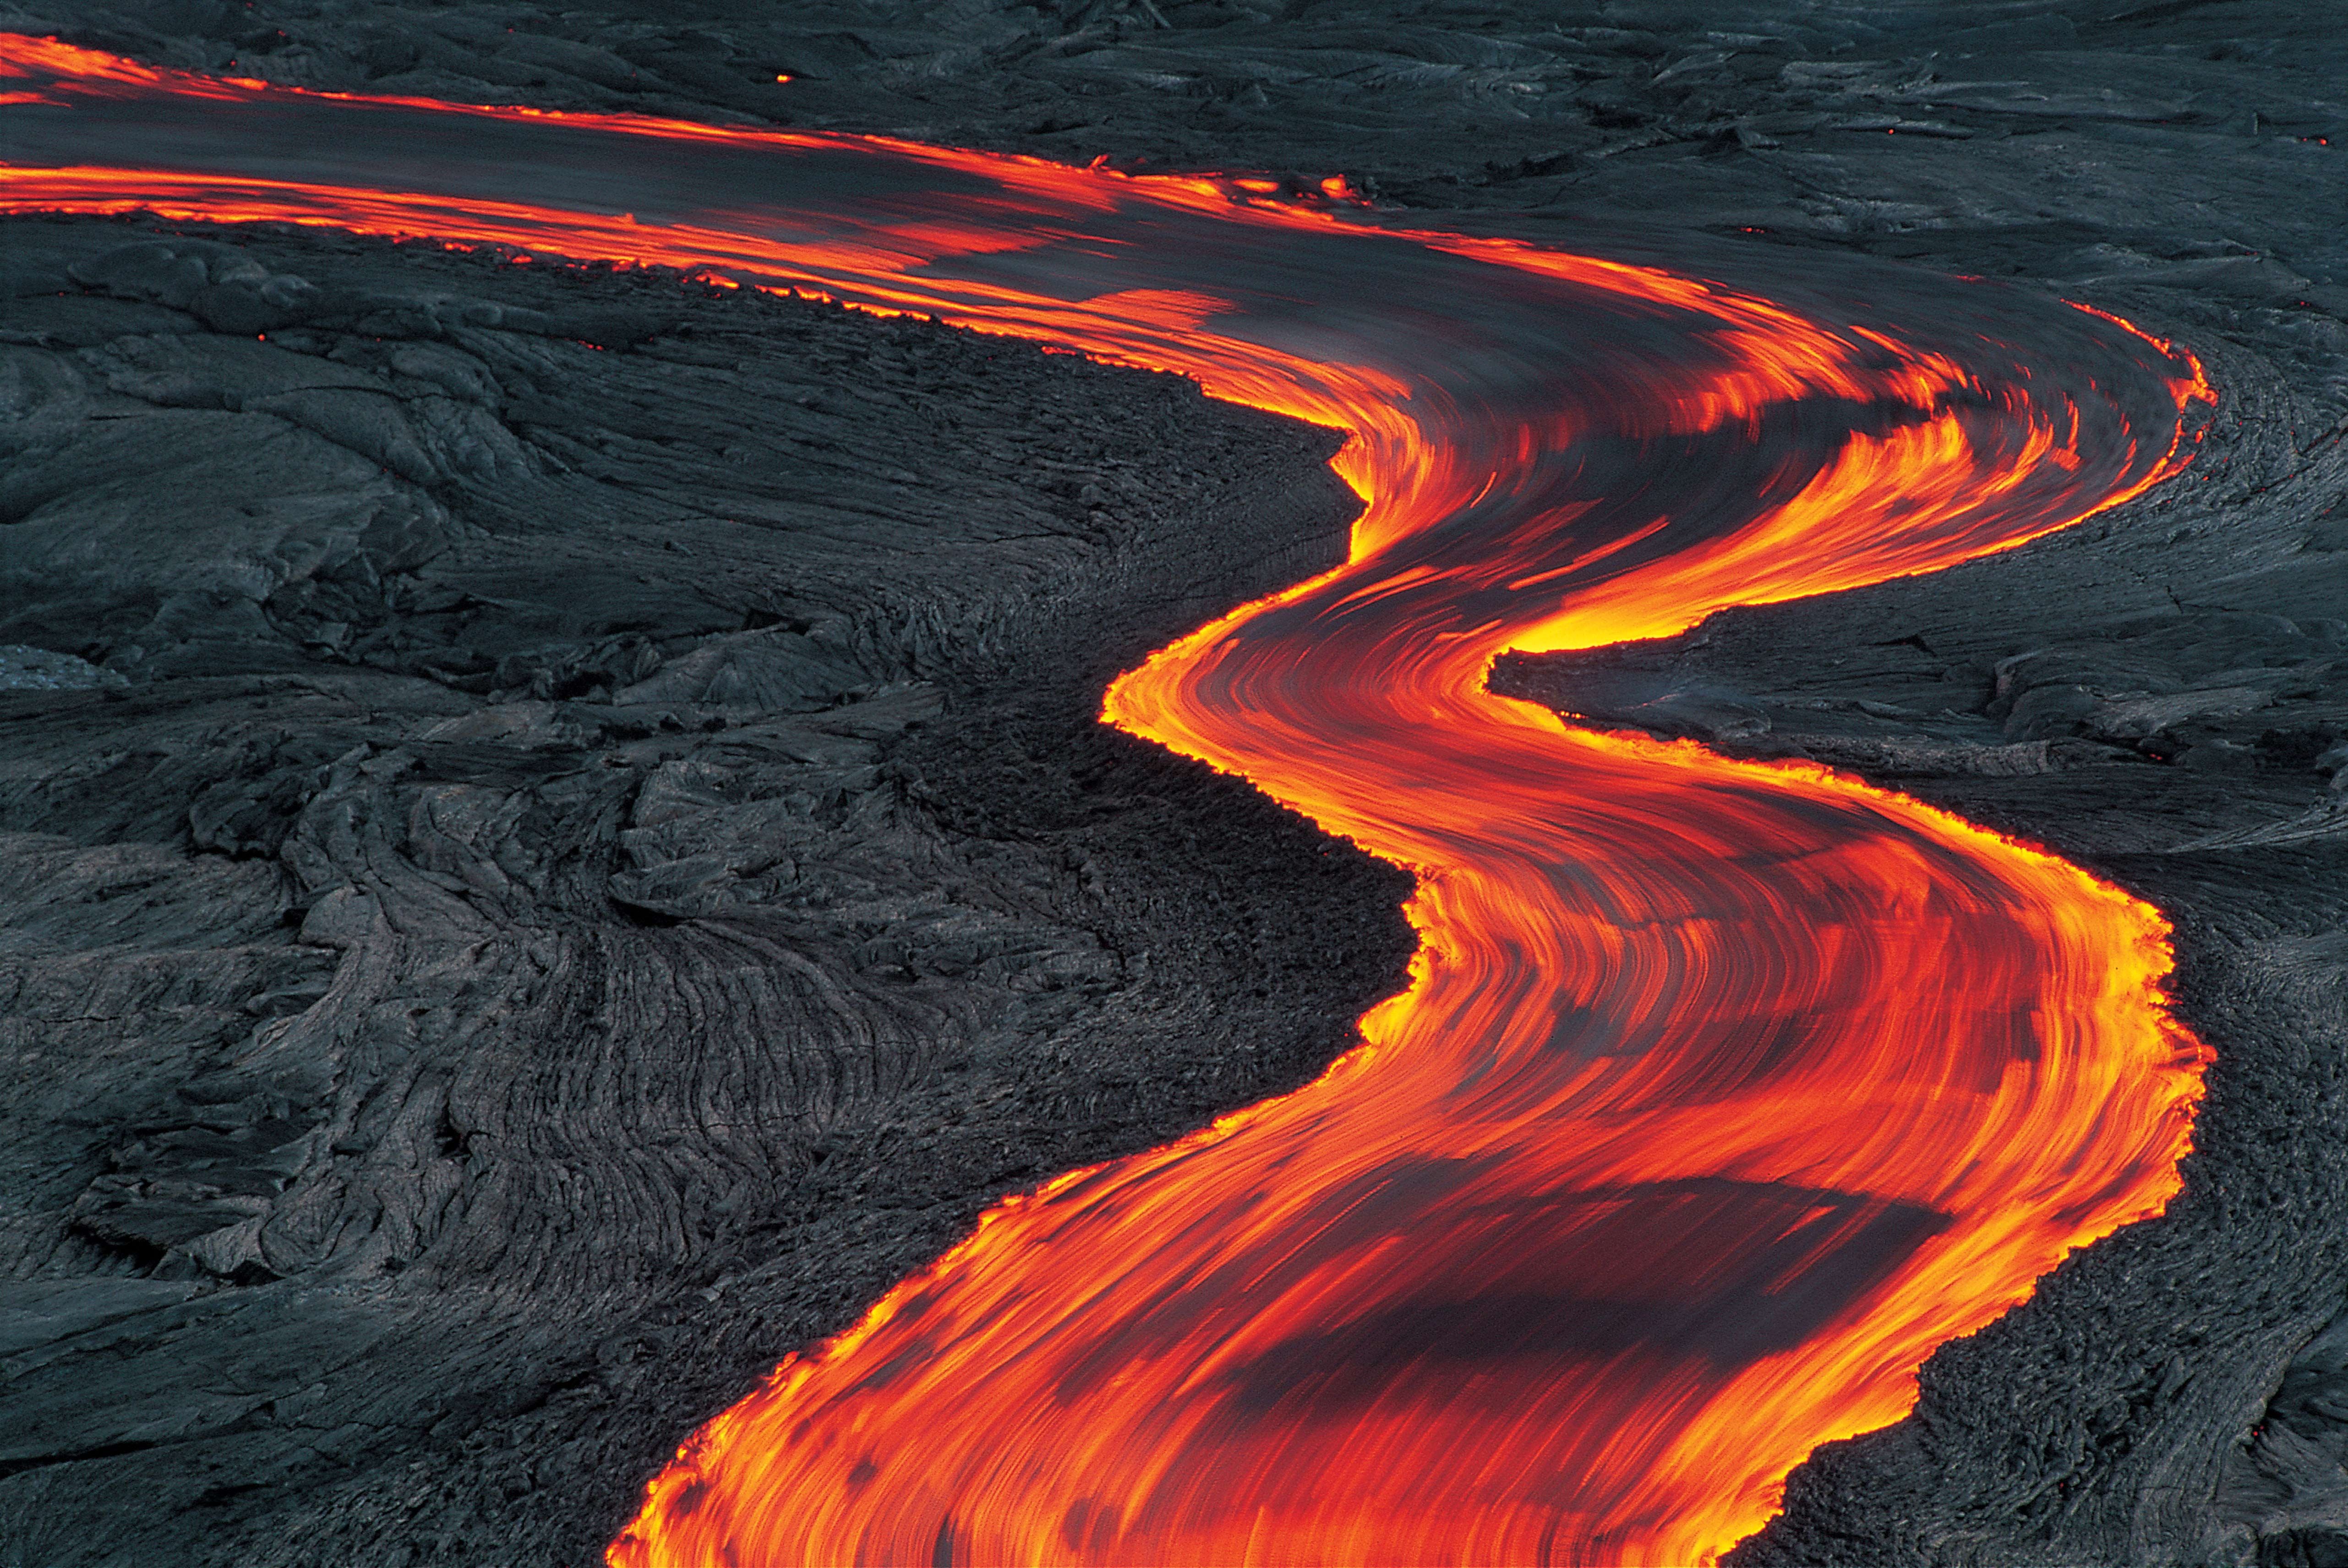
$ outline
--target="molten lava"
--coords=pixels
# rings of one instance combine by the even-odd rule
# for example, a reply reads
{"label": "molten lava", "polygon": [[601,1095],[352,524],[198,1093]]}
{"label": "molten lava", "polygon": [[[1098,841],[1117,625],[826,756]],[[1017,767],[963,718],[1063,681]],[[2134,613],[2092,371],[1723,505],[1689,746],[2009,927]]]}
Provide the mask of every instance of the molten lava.
{"label": "molten lava", "polygon": [[[2205,1051],[2164,1013],[2165,927],[2157,912],[2052,856],[1815,765],[1735,764],[1692,745],[1588,732],[1484,688],[1495,655],[1670,634],[1725,605],[1776,601],[1942,567],[2018,544],[2143,490],[2170,471],[2184,404],[2209,392],[2189,359],[2113,321],[2014,291],[1816,260],[1757,288],[1686,277],[1618,241],[1615,260],[1385,225],[1343,198],[1281,200],[1261,182],[1141,179],[910,144],[314,95],[184,77],[47,45],[13,51],[11,206],[313,222],[679,267],[1001,332],[1194,376],[1213,394],[1350,431],[1338,467],[1365,502],[1345,565],[1188,635],[1114,684],[1106,718],[1233,774],[1417,877],[1413,984],[1361,1020],[1363,1043],[1313,1083],[1157,1150],[1066,1175],[991,1209],[970,1238],[690,1438],[609,1553],[613,1564],[1695,1563],[1756,1529],[1807,1450],[1902,1415],[1924,1357],[2015,1304],[2066,1251],[2158,1210],[2174,1191]],[[1707,270],[1768,273],[1767,255],[1719,251]]]}

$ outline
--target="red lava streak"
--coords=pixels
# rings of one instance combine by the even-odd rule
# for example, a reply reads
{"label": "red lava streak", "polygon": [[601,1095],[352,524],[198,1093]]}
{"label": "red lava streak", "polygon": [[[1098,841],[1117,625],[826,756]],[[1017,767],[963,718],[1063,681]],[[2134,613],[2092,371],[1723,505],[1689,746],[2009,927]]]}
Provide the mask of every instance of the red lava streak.
{"label": "red lava streak", "polygon": [[2163,1012],[2167,930],[2157,912],[2054,857],[1815,765],[1734,764],[1694,746],[1587,732],[1484,688],[1495,655],[1673,633],[1724,605],[1780,600],[1934,569],[2015,545],[2141,491],[2172,470],[2182,407],[2209,390],[2189,359],[2118,323],[2023,292],[1753,248],[1705,251],[1709,282],[1615,241],[1615,260],[1384,225],[1333,190],[1286,200],[1245,182],[1142,179],[908,144],[348,98],[196,80],[21,39],[12,48],[10,205],[315,222],[683,267],[954,322],[1194,376],[1214,394],[1350,431],[1338,467],[1366,502],[1345,565],[1197,630],[1114,684],[1106,718],[1235,774],[1416,876],[1413,984],[1361,1020],[1363,1043],[1312,1084],[1155,1151],[1065,1175],[988,1211],[973,1235],[689,1440],[609,1553],[613,1564],[1695,1563],[1763,1522],[1788,1470],[1817,1444],[1896,1419],[1933,1347],[1990,1322],[2071,1248],[2158,1210],[2173,1192],[2205,1051]]}

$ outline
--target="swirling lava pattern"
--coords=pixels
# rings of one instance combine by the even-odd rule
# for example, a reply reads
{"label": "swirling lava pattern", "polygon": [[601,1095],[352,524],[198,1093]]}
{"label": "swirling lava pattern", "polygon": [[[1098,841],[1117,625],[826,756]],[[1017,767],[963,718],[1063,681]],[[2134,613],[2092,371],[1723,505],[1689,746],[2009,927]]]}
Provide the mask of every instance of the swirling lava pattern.
{"label": "swirling lava pattern", "polygon": [[1647,263],[1387,226],[1346,200],[1236,180],[1137,179],[909,144],[311,95],[173,76],[49,45],[12,47],[10,204],[323,222],[704,270],[1191,374],[1212,393],[1351,431],[1337,466],[1366,502],[1345,565],[1196,631],[1113,686],[1108,721],[1229,771],[1417,876],[1413,984],[1362,1019],[1363,1043],[1311,1085],[1151,1152],[1068,1174],[994,1207],[963,1244],[690,1439],[609,1553],[613,1564],[1694,1563],[1762,1523],[1787,1471],[1816,1444],[1896,1419],[1931,1349],[1997,1317],[2069,1249],[2159,1209],[2174,1190],[2204,1050],[2164,1015],[2165,927],[2155,911],[2054,858],[1814,765],[1733,764],[1696,747],[1585,731],[1484,690],[1494,655],[1673,633],[1715,610],[1864,584],[2006,548],[2147,488],[2171,469],[2185,403],[2208,392],[2189,359],[2115,321],[2007,289],[1722,247],[1709,269],[1770,280],[1741,288]]}

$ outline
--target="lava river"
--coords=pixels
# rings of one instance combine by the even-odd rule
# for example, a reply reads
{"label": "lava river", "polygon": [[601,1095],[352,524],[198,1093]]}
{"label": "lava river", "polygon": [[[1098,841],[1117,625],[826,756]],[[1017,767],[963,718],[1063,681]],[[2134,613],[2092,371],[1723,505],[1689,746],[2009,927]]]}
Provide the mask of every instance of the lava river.
{"label": "lava river", "polygon": [[15,39],[5,101],[10,207],[313,222],[684,268],[1019,335],[1196,377],[1212,394],[1349,430],[1338,467],[1365,501],[1345,565],[1193,632],[1114,684],[1107,720],[1231,773],[1416,876],[1414,982],[1361,1020],[1362,1043],[1311,1085],[1151,1152],[1065,1175],[994,1207],[966,1241],[689,1439],[609,1553],[613,1564],[1691,1563],[1712,1556],[1766,1520],[1786,1474],[1813,1446],[1898,1419],[1932,1348],[2003,1313],[2069,1249],[2159,1209],[2175,1189],[2205,1050],[2164,1014],[2165,927],[2155,911],[2052,856],[1815,765],[1734,764],[1694,746],[1588,731],[1484,689],[1495,654],[1667,634],[1725,605],[1779,600],[1930,569],[2015,545],[2147,488],[2173,467],[2184,405],[2208,391],[2189,360],[2120,323],[2033,293],[1746,244],[1589,237],[1564,250],[1405,228],[1344,198],[1255,181],[1145,179],[904,143],[316,95],[185,77]]}

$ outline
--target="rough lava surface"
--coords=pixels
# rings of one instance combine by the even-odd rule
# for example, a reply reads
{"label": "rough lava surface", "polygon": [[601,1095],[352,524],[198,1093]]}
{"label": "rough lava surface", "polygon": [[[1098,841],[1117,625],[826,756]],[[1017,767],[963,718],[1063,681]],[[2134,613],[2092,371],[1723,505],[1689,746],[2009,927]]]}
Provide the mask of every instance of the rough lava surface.
{"label": "rough lava surface", "polygon": [[[1231,783],[1095,723],[1101,687],[1159,641],[1338,559],[1354,499],[1325,467],[1330,435],[1205,401],[1189,382],[1047,357],[1028,345],[641,274],[573,273],[379,241],[13,222],[5,242],[38,292],[10,302],[1,714],[7,1103],[5,1528],[8,1562],[375,1562],[588,1561],[681,1433],[966,1229],[985,1200],[1296,1084],[1347,1042],[1360,1002],[1400,983],[1404,879]],[[205,330],[188,261],[311,283],[305,326],[255,338]]]}
{"label": "rough lava surface", "polygon": [[[1102,682],[1156,642],[1336,559],[1353,500],[1324,468],[1328,435],[1206,402],[1186,384],[934,327],[623,273],[285,231],[17,220],[0,229],[0,1022],[8,1173],[0,1201],[0,1560],[10,1563],[588,1562],[678,1436],[952,1241],[986,1201],[1055,1170],[1153,1143],[1311,1074],[1401,973],[1401,880],[1251,794],[1090,723]],[[1815,1457],[1744,1563],[2348,1562],[2348,36],[2311,0],[1963,4],[1320,4],[413,5],[170,1],[0,11],[0,27],[289,85],[879,132],[1127,166],[1332,174],[1428,223],[1568,243],[1591,228],[1674,226],[2037,283],[2191,343],[2224,394],[2184,479],[2079,528],[1947,574],[1715,620],[1671,642],[1502,662],[1494,683],[1600,723],[1829,762],[2048,845],[2158,903],[2178,923],[2179,1007],[2219,1052],[2178,1201],[2057,1269],[2032,1302],[1928,1364],[1915,1417]]]}

